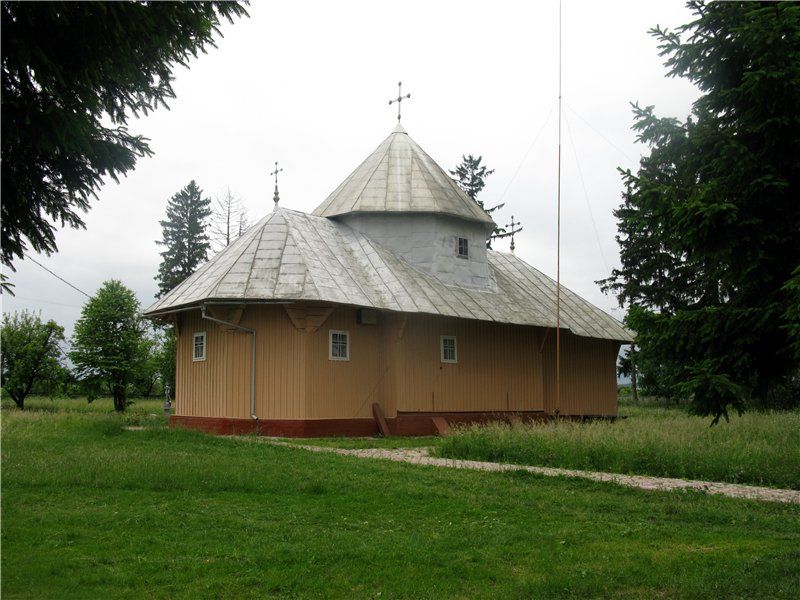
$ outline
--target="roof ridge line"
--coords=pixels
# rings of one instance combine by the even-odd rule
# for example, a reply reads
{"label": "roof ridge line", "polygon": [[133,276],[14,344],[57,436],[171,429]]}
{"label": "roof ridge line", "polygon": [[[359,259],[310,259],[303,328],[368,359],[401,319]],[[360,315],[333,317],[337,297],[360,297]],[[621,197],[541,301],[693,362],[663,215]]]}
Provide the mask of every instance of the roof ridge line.
{"label": "roof ridge line", "polygon": [[[245,281],[244,295],[247,296],[248,290],[250,286],[250,283],[254,269],[252,267],[249,269],[246,283]],[[258,237],[258,241],[256,245],[256,255],[263,239],[264,234],[267,228],[262,226],[260,234]],[[269,223],[271,220],[271,215],[275,214],[274,210],[270,215]],[[255,256],[254,259],[255,262]]]}
{"label": "roof ridge line", "polygon": [[[328,204],[333,201],[338,192],[342,189],[352,180],[354,176],[365,163],[387,143],[386,150],[381,156],[381,160],[377,160],[379,165],[384,156],[388,153],[389,146],[388,142],[394,133],[388,136],[345,178],[329,195],[321,204],[312,211],[312,214],[319,210],[324,211]],[[369,176],[357,195],[355,197],[353,204],[357,201],[363,191],[377,168],[377,166],[369,172]],[[317,215],[313,215],[325,217],[325,215]]]}
{"label": "roof ridge line", "polygon": [[[409,140],[418,150],[422,154],[432,163],[440,168],[445,175],[445,179],[450,188],[454,190],[462,199],[468,201],[468,206],[472,207],[474,204],[474,208],[480,213],[484,213],[493,223],[495,221],[476,201],[468,196],[464,190],[460,188],[452,177],[448,176],[447,172],[409,135]],[[476,213],[475,218],[479,217]]]}
{"label": "roof ridge line", "polygon": [[[166,294],[157,300],[146,309],[143,312],[149,311],[160,305],[170,296],[174,294],[179,295],[179,290],[192,281],[199,278],[201,274],[208,270],[224,253],[225,248],[223,248],[203,264],[196,270]],[[259,224],[257,223],[252,227],[254,228]]]}
{"label": "roof ridge line", "polygon": [[[243,244],[244,248],[242,251],[230,265],[219,277],[216,284],[209,290],[213,290],[215,297],[218,293],[218,289],[221,282],[230,272],[233,266],[237,264],[239,260],[244,254],[252,242]],[[264,221],[261,227],[261,233],[263,234],[264,227],[270,222],[277,211],[274,211],[267,214],[263,220]],[[256,238],[255,234],[252,238]],[[225,251],[224,250],[220,252],[220,254]]]}
{"label": "roof ridge line", "polygon": [[[353,206],[357,203],[375,173],[381,165],[383,161],[388,155],[391,144],[386,144],[386,149],[377,161],[375,167],[370,171],[368,176],[366,177],[363,185],[354,197],[353,201],[349,208],[352,210]],[[380,144],[370,156],[374,155],[379,150],[382,145],[388,141],[391,135]],[[354,173],[359,169],[357,167]],[[388,185],[387,187],[387,194],[388,192]]]}
{"label": "roof ridge line", "polygon": [[[330,250],[336,261],[351,280],[367,300],[371,302],[372,299],[370,294],[363,288],[360,281],[351,274],[352,269],[348,268],[348,266],[342,263],[342,261],[338,254],[325,244],[326,248]],[[340,233],[337,226],[348,226],[327,219],[328,223],[330,224],[338,236]],[[289,232],[299,252],[306,256],[293,234],[291,228],[289,228]],[[328,274],[329,276],[332,275],[324,264],[322,266]],[[318,289],[312,277],[311,284],[317,289]],[[308,276],[309,270],[306,265],[306,277]],[[305,216],[314,216],[301,213]],[[324,244],[324,238],[320,237],[323,241]]]}

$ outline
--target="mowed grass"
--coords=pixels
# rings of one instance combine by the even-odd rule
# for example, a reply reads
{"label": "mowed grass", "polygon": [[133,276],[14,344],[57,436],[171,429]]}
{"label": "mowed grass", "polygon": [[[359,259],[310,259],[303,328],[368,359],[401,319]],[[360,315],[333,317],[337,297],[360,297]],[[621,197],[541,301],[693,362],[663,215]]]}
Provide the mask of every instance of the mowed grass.
{"label": "mowed grass", "polygon": [[437,455],[447,457],[624,473],[742,483],[784,488],[800,489],[800,411],[787,412],[747,413],[741,417],[732,416],[730,421],[710,427],[710,419],[690,415],[676,408],[640,407],[623,407],[620,412],[627,417],[612,423],[599,421],[581,424],[568,422],[532,425],[511,425],[496,424],[458,429],[437,444]]}
{"label": "mowed grass", "polygon": [[189,431],[169,430],[146,403],[136,403],[130,415],[103,414],[101,403],[89,410],[2,411],[2,594],[4,598],[140,598],[331,597],[335,598],[600,597],[795,597],[800,584],[800,508],[790,505],[736,500],[693,493],[648,492],[578,480],[539,477],[524,473],[487,473],[425,467],[317,453],[269,445],[253,437],[220,438]]}

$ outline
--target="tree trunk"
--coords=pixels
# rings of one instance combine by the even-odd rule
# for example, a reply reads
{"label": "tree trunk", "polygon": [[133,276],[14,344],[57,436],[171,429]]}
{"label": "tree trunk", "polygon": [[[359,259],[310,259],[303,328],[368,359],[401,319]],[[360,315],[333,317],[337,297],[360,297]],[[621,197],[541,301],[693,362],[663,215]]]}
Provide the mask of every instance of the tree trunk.
{"label": "tree trunk", "polygon": [[114,386],[113,393],[114,407],[116,412],[124,412],[126,408],[126,404],[125,391],[124,387],[118,386]]}
{"label": "tree trunk", "polygon": [[20,410],[24,410],[24,404],[25,396],[23,395],[16,397],[15,395],[9,394],[12,398],[16,405]]}
{"label": "tree trunk", "polygon": [[637,374],[637,370],[635,362],[631,361],[631,384],[632,400],[637,403],[639,400],[638,395]]}

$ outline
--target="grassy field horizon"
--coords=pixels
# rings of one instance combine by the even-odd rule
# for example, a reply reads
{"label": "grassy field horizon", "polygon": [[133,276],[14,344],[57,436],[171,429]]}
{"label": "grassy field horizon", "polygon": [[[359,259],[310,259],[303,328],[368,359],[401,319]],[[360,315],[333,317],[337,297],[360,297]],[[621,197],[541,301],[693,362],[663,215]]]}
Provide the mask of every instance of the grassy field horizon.
{"label": "grassy field horizon", "polygon": [[614,422],[602,421],[583,423],[566,422],[530,425],[493,424],[458,428],[436,445],[436,454],[443,457],[632,474],[738,483],[783,488],[800,489],[800,410],[749,412],[712,426],[709,419],[688,414],[685,410],[674,407],[630,404],[620,407],[620,414],[626,418]]}
{"label": "grassy field horizon", "polygon": [[731,499],[688,492],[650,492],[585,481],[542,477],[520,472],[486,473],[432,468],[317,453],[167,428],[157,400],[135,403],[127,414],[115,415],[101,402],[90,405],[36,400],[26,412],[2,406],[2,597],[49,598],[331,597],[335,598],[548,597],[793,597],[800,584],[800,507]]}

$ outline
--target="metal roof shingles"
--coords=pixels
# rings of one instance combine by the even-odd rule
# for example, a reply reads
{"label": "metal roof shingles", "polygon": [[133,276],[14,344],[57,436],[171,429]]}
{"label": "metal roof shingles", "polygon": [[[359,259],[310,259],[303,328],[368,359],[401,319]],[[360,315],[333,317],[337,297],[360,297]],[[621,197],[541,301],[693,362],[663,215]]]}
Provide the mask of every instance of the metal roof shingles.
{"label": "metal roof shingles", "polygon": [[[517,257],[488,250],[488,261],[497,286],[496,290],[467,289],[444,283],[432,275],[422,271],[362,234],[334,220],[279,208],[144,312],[146,316],[220,298],[250,300],[318,300],[402,312],[437,314],[445,316],[546,327],[555,327],[555,282]],[[629,342],[633,335],[612,317],[562,286],[562,326],[581,336]]]}

